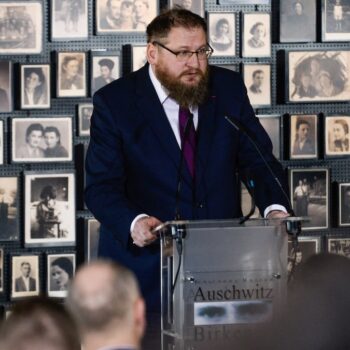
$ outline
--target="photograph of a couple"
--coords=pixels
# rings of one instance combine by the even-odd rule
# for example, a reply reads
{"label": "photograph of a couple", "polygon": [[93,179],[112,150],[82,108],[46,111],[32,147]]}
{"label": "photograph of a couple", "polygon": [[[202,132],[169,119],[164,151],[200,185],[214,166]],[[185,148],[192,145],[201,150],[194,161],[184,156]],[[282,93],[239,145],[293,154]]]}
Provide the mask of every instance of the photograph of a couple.
{"label": "photograph of a couple", "polygon": [[37,162],[68,161],[72,161],[72,119],[69,117],[59,117],[55,118],[12,118],[12,125],[13,134],[12,143],[12,162]]}

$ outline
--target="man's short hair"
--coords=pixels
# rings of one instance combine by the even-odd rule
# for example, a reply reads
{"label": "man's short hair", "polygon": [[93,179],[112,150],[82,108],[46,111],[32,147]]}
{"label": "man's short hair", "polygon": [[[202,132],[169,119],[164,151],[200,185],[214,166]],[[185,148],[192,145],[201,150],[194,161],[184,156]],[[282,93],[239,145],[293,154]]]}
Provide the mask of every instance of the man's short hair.
{"label": "man's short hair", "polygon": [[112,70],[114,67],[114,62],[110,59],[104,58],[100,60],[99,59],[98,63],[101,67],[103,66],[107,66],[109,70]]}
{"label": "man's short hair", "polygon": [[262,74],[264,73],[263,70],[259,69],[257,70],[256,70],[252,73],[252,77],[255,78],[257,74],[263,73]]}
{"label": "man's short hair", "polygon": [[310,128],[310,124],[307,120],[303,119],[301,119],[301,118],[297,120],[296,125],[296,130],[298,130],[301,125],[304,124],[308,125]]}
{"label": "man's short hair", "polygon": [[21,267],[25,265],[29,265],[27,266],[31,267],[31,265],[28,261],[24,261],[21,263]]}
{"label": "man's short hair", "polygon": [[136,278],[132,272],[128,269],[111,261],[106,261],[98,260],[82,268],[88,269],[92,266],[103,268],[109,271],[109,284],[98,289],[93,292],[87,291],[77,280],[80,271],[78,271],[69,289],[67,304],[75,318],[79,327],[83,332],[96,331],[100,331],[108,327],[111,323],[123,325],[130,317],[134,303],[140,295],[138,284]]}
{"label": "man's short hair", "polygon": [[207,25],[204,19],[200,16],[190,11],[184,9],[180,7],[176,7],[162,13],[158,16],[154,18],[150,24],[148,25],[146,30],[147,34],[147,42],[149,43],[155,40],[167,37],[170,31],[174,28],[182,27],[187,29],[198,28],[198,27],[203,29],[204,33],[207,33]]}

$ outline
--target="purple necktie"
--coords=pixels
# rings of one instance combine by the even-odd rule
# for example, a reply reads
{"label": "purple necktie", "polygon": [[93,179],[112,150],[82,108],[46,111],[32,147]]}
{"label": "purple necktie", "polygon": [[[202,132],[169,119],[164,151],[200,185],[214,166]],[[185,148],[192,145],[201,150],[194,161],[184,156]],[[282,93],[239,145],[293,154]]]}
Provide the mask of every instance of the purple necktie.
{"label": "purple necktie", "polygon": [[196,134],[193,121],[193,117],[189,109],[184,107],[180,107],[179,112],[179,120],[181,143],[182,151],[190,172],[193,179],[195,175],[195,152],[196,138]]}

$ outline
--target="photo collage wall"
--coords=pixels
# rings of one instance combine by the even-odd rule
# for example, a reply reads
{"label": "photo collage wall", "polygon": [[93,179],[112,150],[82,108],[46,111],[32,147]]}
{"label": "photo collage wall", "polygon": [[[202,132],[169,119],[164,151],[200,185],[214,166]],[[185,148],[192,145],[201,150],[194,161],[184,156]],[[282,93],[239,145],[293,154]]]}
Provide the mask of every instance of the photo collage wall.
{"label": "photo collage wall", "polygon": [[[209,62],[236,71],[242,75],[250,101],[260,121],[271,138],[275,155],[285,167],[289,180],[293,208],[297,216],[307,216],[311,219],[304,224],[302,242],[313,251],[330,251],[350,256],[350,235],[346,234],[350,221],[350,107],[350,0],[322,0],[321,6],[316,6],[316,1],[268,0],[159,0],[135,0],[122,2],[118,0],[29,0],[0,2],[0,294],[0,303],[7,307],[16,299],[46,292],[50,297],[65,298],[67,285],[79,263],[96,258],[99,230],[99,224],[85,206],[82,195],[84,184],[84,157],[88,143],[93,94],[103,86],[143,66],[146,62],[146,26],[163,8],[180,5],[206,18],[208,25],[208,42],[214,51]],[[248,191],[242,186],[242,208],[245,213],[249,211],[251,201]]]}

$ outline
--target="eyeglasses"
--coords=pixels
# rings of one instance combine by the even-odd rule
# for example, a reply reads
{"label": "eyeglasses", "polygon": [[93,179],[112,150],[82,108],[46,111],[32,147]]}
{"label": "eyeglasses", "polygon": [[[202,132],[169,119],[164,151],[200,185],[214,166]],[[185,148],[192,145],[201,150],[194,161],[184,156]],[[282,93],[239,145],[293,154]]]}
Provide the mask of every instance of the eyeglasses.
{"label": "eyeglasses", "polygon": [[175,52],[164,45],[156,41],[151,42],[153,45],[157,45],[165,49],[175,55],[178,61],[183,62],[187,61],[188,60],[195,54],[199,60],[204,60],[210,57],[211,55],[214,51],[211,46],[208,43],[207,46],[200,49],[196,51],[192,51],[184,50]]}

